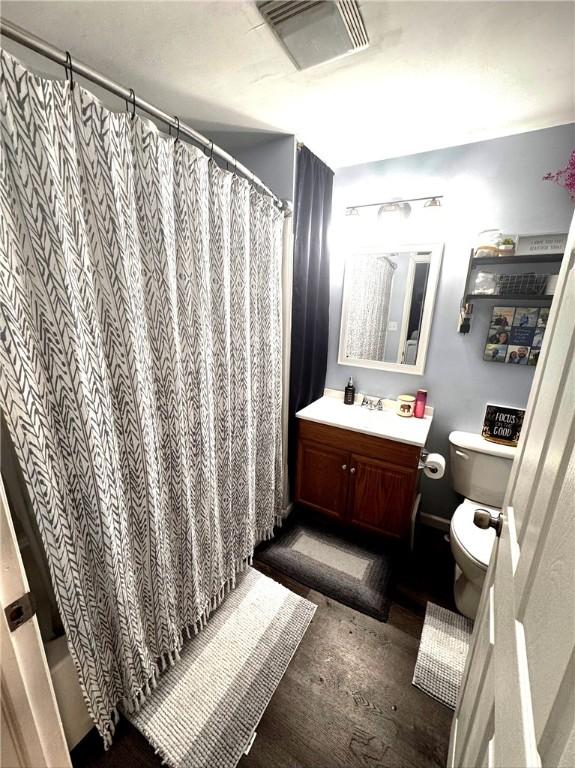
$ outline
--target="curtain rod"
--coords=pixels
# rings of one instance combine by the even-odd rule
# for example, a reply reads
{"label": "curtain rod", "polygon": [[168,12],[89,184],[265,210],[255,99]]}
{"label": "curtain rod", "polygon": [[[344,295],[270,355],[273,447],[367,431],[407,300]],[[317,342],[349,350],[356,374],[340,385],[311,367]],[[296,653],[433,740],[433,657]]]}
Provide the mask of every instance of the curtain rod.
{"label": "curtain rod", "polygon": [[129,103],[175,129],[177,136],[183,134],[230,165],[269,196],[282,210],[287,206],[253,173],[230,154],[187,124],[179,120],[178,116],[171,116],[155,106],[135,95],[134,91],[120,84],[79,61],[71,58],[69,53],[61,50],[8,20],[0,16],[0,34],[42,55],[58,64],[70,68],[72,73],[80,76],[98,85]]}
{"label": "curtain rod", "polygon": [[395,204],[409,202],[414,202],[428,200],[436,200],[443,199],[444,195],[434,195],[430,196],[415,198],[393,200],[357,205],[350,205],[346,206],[346,210],[356,209],[370,207]]}

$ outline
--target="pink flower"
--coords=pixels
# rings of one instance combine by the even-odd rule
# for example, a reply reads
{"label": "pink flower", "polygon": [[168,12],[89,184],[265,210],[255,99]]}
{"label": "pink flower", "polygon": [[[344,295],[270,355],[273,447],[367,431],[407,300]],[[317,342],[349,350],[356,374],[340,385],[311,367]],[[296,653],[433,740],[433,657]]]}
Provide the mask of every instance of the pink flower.
{"label": "pink flower", "polygon": [[565,188],[570,194],[571,198],[575,200],[575,151],[573,151],[568,162],[567,166],[563,169],[553,173],[550,172],[544,175],[543,180],[547,180],[552,181]]}

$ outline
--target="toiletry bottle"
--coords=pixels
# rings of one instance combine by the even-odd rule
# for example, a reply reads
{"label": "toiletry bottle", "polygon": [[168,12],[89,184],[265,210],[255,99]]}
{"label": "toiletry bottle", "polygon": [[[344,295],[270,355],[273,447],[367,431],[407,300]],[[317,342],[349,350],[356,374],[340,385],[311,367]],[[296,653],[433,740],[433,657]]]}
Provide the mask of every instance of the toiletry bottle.
{"label": "toiletry bottle", "polygon": [[417,418],[423,418],[425,414],[426,403],[427,399],[427,390],[423,389],[418,389],[416,396],[414,415]]}
{"label": "toiletry bottle", "polygon": [[354,378],[350,377],[347,385],[344,392],[344,404],[349,405],[353,405],[355,400],[355,387],[353,383],[353,379]]}

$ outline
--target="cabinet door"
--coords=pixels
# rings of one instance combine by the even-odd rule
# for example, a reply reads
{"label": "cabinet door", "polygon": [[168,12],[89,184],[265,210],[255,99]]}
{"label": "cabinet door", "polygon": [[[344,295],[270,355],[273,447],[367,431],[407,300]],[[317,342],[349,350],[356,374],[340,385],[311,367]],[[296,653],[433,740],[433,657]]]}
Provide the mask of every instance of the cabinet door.
{"label": "cabinet door", "polygon": [[296,500],[319,511],[338,517],[344,517],[347,504],[350,454],[346,451],[310,441],[300,439],[298,449],[297,475],[296,482]]}
{"label": "cabinet door", "polygon": [[416,470],[399,466],[385,461],[352,454],[350,472],[351,481],[349,511],[349,522],[366,529],[381,532],[391,536],[402,537],[408,534],[417,474]]}

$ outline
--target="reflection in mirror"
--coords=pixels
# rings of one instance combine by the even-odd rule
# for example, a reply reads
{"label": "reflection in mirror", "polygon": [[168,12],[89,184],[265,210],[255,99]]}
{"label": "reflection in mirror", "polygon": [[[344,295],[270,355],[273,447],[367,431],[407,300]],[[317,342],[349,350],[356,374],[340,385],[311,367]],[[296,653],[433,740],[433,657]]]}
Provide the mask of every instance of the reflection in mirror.
{"label": "reflection in mirror", "polygon": [[441,248],[432,247],[383,252],[362,252],[353,254],[346,264],[340,342],[339,363],[401,371],[422,374],[431,320],[431,315],[441,256]]}
{"label": "reflection in mirror", "polygon": [[358,259],[349,274],[350,286],[350,305],[348,313],[347,326],[348,330],[344,355],[348,358],[367,359],[385,361],[388,322],[394,273],[398,265],[393,255],[366,254]]}
{"label": "reflection in mirror", "polygon": [[406,300],[407,324],[405,336],[400,341],[399,354],[397,362],[412,365],[416,363],[426,290],[429,273],[429,258],[424,261],[415,260],[415,265],[413,271],[413,278],[411,282],[411,291],[406,287]]}

